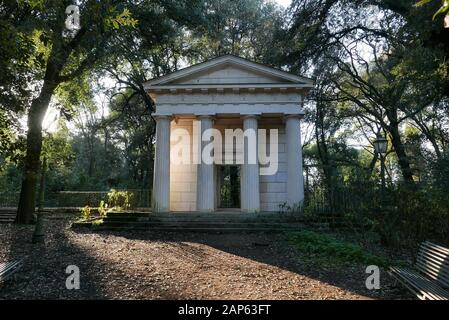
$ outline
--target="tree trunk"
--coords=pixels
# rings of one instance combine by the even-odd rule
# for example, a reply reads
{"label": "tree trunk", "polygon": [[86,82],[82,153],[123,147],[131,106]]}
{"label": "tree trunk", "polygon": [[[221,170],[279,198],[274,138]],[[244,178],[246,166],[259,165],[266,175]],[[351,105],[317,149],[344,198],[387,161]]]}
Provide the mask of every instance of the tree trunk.
{"label": "tree trunk", "polygon": [[44,83],[39,97],[33,100],[28,115],[27,149],[24,166],[24,170],[21,190],[16,219],[16,223],[21,224],[31,224],[35,208],[36,180],[39,173],[40,163],[40,157],[42,145],[42,122],[48,108],[49,103],[56,86],[52,81],[44,81]]}
{"label": "tree trunk", "polygon": [[401,170],[402,175],[405,181],[409,183],[414,183],[413,177],[413,173],[411,168],[409,159],[406,153],[404,145],[403,145],[399,131],[398,124],[393,121],[389,126],[389,130],[391,137],[393,146],[396,154],[398,158],[398,162]]}
{"label": "tree trunk", "polygon": [[45,196],[45,179],[47,163],[45,155],[44,157],[41,165],[40,176],[40,184],[38,198],[38,212],[43,212],[44,208]]}
{"label": "tree trunk", "polygon": [[104,130],[104,134],[105,138],[104,143],[104,150],[106,155],[108,154],[108,150],[109,138],[109,131],[105,126]]}
{"label": "tree trunk", "polygon": [[331,198],[331,196],[334,184],[333,173],[333,169],[330,157],[326,139],[325,134],[326,129],[324,125],[325,117],[322,107],[317,104],[317,113],[315,121],[315,134],[317,145],[318,155],[320,159],[322,165],[322,169],[324,176],[324,182],[327,188],[328,198]]}
{"label": "tree trunk", "polygon": [[95,133],[89,132],[87,140],[88,140],[88,160],[89,158],[88,167],[88,177],[91,178],[93,177],[95,164],[94,146],[95,140]]}
{"label": "tree trunk", "polygon": [[378,153],[376,152],[374,152],[373,159],[372,159],[368,168],[368,178],[367,176],[368,180],[372,175],[376,164],[379,159]]}
{"label": "tree trunk", "polygon": [[89,148],[89,155],[88,172],[88,177],[91,178],[93,177],[94,167],[94,158],[93,153],[91,148]]}

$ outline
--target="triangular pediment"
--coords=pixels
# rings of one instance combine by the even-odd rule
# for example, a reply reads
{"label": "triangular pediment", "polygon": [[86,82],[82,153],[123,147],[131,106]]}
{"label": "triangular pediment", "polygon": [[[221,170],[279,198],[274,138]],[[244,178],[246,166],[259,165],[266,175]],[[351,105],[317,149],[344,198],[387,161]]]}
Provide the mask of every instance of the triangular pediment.
{"label": "triangular pediment", "polygon": [[296,85],[304,87],[313,87],[313,82],[311,79],[300,77],[290,73],[260,64],[238,57],[230,55],[226,55],[174,72],[162,77],[151,80],[145,84],[147,89],[160,87],[175,86],[195,86],[202,87],[200,86],[241,85],[267,85],[271,84],[276,85]]}
{"label": "triangular pediment", "polygon": [[278,83],[294,83],[293,81],[286,79],[259,72],[255,70],[246,69],[243,67],[232,64],[228,64],[226,65],[222,65],[180,78],[169,83],[173,84],[184,85],[193,84],[255,84]]}

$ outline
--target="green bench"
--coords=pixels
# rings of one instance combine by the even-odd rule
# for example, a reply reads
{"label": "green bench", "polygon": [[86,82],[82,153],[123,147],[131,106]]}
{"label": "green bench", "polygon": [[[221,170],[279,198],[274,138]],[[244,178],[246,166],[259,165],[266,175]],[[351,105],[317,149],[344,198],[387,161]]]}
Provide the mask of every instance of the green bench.
{"label": "green bench", "polygon": [[416,295],[420,300],[449,300],[449,249],[427,241],[421,244],[416,259],[415,270],[399,267],[390,267],[389,274],[395,278]]}

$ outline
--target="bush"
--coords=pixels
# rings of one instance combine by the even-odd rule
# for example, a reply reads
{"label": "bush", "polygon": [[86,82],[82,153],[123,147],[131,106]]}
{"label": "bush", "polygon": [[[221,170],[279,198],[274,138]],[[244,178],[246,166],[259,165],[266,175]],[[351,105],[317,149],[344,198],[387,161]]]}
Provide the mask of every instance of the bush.
{"label": "bush", "polygon": [[449,238],[449,196],[448,192],[428,185],[417,185],[413,186],[401,185],[395,192],[395,197],[393,205],[387,206],[376,216],[377,224],[376,228],[381,236],[384,243],[388,245],[415,247],[423,241],[428,240],[443,244],[448,244]]}
{"label": "bush", "polygon": [[323,197],[323,201],[319,200],[323,192],[317,192],[307,199],[305,210],[305,217],[312,219],[323,219],[334,216],[342,222],[335,226],[341,226],[352,231],[363,238],[367,232],[373,232],[378,235],[382,244],[392,247],[400,247],[409,249],[413,251],[423,241],[428,240],[445,245],[449,245],[449,194],[446,183],[416,183],[411,184],[403,183],[388,186],[386,190],[372,186],[368,183],[355,183],[342,185],[335,188],[332,201]]}
{"label": "bush", "polygon": [[90,206],[85,206],[85,207],[81,209],[82,218],[83,220],[87,220],[91,219],[92,214]]}
{"label": "bush", "polygon": [[288,238],[295,246],[303,252],[333,264],[338,263],[352,263],[368,265],[387,266],[389,265],[387,259],[373,255],[367,252],[361,247],[355,244],[338,240],[330,236],[310,231],[290,232]]}
{"label": "bush", "polygon": [[108,204],[106,203],[102,200],[99,205],[98,210],[98,212],[100,216],[106,216],[106,215],[108,211]]}
{"label": "bush", "polygon": [[108,193],[108,206],[117,210],[132,210],[136,208],[135,197],[133,193],[125,191],[119,191],[114,189],[112,189],[110,193]]}

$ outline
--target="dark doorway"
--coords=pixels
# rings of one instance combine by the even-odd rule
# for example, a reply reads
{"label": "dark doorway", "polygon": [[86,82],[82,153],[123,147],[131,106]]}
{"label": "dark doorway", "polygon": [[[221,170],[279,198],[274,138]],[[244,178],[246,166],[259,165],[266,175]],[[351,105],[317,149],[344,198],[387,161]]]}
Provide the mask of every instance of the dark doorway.
{"label": "dark doorway", "polygon": [[218,177],[218,187],[219,199],[218,208],[223,209],[240,209],[241,206],[240,201],[240,166],[219,166]]}

